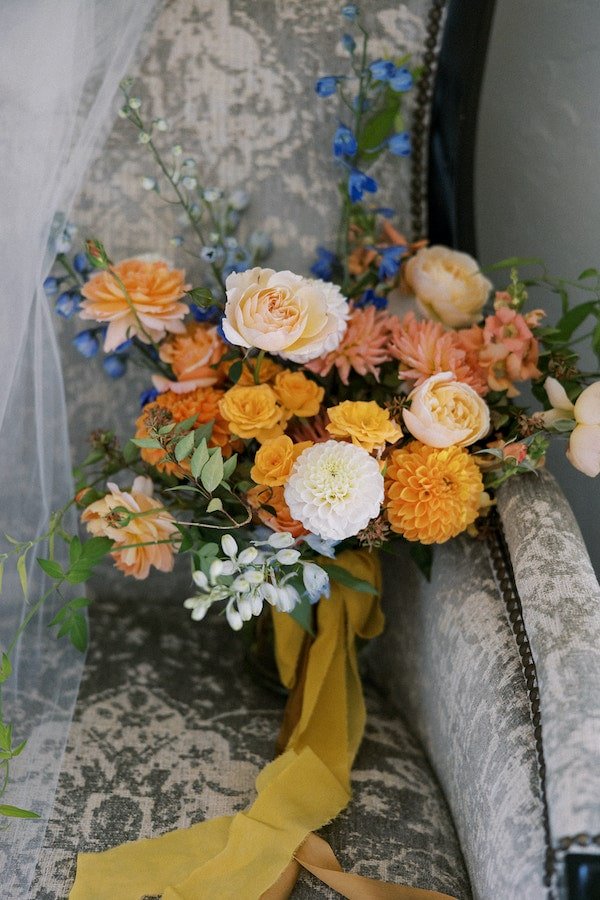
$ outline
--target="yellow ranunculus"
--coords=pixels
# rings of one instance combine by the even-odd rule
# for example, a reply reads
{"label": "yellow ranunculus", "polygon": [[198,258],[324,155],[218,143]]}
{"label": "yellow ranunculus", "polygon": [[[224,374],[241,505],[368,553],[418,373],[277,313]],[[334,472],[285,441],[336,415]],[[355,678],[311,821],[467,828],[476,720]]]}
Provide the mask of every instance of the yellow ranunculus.
{"label": "yellow ranunculus", "polygon": [[281,404],[294,415],[304,417],[315,416],[318,412],[324,396],[324,388],[308,378],[300,371],[282,370],[275,378],[274,390]]}
{"label": "yellow ranunculus", "polygon": [[285,484],[295,461],[304,450],[313,445],[311,441],[307,441],[296,444],[285,434],[265,441],[256,454],[254,464],[250,474],[252,479],[259,484],[266,485],[273,487]]}
{"label": "yellow ranunculus", "polygon": [[335,407],[328,409],[329,423],[326,428],[334,436],[340,438],[350,437],[354,445],[362,447],[370,453],[388,443],[394,443],[402,436],[401,426],[390,420],[389,412],[381,407],[374,401],[344,401]]}
{"label": "yellow ranunculus", "polygon": [[283,433],[283,426],[290,415],[278,404],[276,395],[270,386],[266,384],[249,386],[236,386],[227,391],[219,404],[219,408],[222,415],[227,421],[231,433],[246,439],[256,438],[260,443]]}

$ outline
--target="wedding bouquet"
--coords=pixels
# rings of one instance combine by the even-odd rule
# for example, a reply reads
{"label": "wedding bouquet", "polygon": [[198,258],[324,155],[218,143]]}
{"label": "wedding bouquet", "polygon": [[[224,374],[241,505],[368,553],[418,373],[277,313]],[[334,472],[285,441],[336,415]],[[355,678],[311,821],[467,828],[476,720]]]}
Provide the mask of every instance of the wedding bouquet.
{"label": "wedding bouquet", "polygon": [[[143,176],[143,188],[180,205],[189,225],[185,249],[195,240],[194,266],[205,265],[205,275],[197,286],[169,261],[147,254],[114,263],[100,240],[87,239],[85,251],[69,257],[72,232],[58,236],[58,269],[44,284],[60,316],[92,322],[74,337],[75,347],[90,360],[103,352],[103,369],[112,379],[124,375],[129,362],[146,366],[150,376],[132,438],[121,447],[110,428],[93,433],[89,457],[76,469],[76,497],[88,540],[64,533],[58,512],[43,539],[58,537],[69,544],[70,565],[60,566],[51,550],[37,561],[55,585],[84,582],[107,552],[125,575],[144,580],[153,568],[168,574],[177,555],[189,554],[194,590],[183,604],[198,623],[214,606],[236,631],[267,610],[291,618],[310,638],[322,627],[314,608],[328,603],[334,585],[365,597],[377,594],[376,579],[349,561],[348,551],[393,552],[394,542],[408,541],[421,568],[428,573],[432,547],[466,532],[474,539],[485,530],[495,491],[508,478],[541,467],[551,435],[568,435],[568,458],[587,476],[600,472],[600,380],[578,368],[574,332],[589,318],[595,322],[590,340],[600,356],[600,273],[589,268],[573,282],[549,276],[539,260],[508,259],[491,268],[509,273],[505,289],[498,292],[473,258],[457,250],[407,241],[394,222],[395,213],[374,201],[379,187],[370,167],[383,154],[410,156],[410,139],[402,118],[402,99],[416,76],[407,59],[368,59],[368,36],[352,3],[342,12],[359,37],[343,35],[350,62],[348,74],[323,76],[316,82],[316,95],[337,106],[331,153],[339,170],[341,213],[336,246],[319,248],[310,276],[264,267],[271,241],[262,231],[239,237],[240,221],[250,199],[243,190],[229,192],[202,185],[195,158],[185,158],[178,144],[165,155],[159,145],[168,125],[161,119],[146,122],[129,80],[120,114],[130,121],[157,164],[159,176]],[[87,641],[84,597],[67,601],[52,623],[81,650]],[[531,307],[528,294],[541,287],[561,298],[563,314],[552,327],[543,308]],[[16,753],[5,723],[1,736],[5,767]],[[534,412],[519,402],[527,384],[542,407]],[[573,287],[589,294],[588,301],[572,307],[568,292]],[[24,560],[22,546],[15,539],[13,556]],[[10,658],[3,654],[3,674],[10,675]],[[3,806],[4,815],[29,814]]]}

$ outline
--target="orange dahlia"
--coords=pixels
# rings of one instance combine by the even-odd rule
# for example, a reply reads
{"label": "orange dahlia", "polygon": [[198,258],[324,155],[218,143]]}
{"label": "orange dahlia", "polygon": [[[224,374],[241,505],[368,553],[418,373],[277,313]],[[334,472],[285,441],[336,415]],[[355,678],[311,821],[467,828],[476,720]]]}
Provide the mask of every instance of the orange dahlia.
{"label": "orange dahlia", "polygon": [[403,448],[392,452],[386,474],[386,500],[387,516],[393,531],[401,534],[410,541],[418,541],[424,544],[442,543],[464,531],[477,517],[483,490],[483,483],[479,468],[467,451],[456,446],[441,449],[431,448],[415,440]]}
{"label": "orange dahlia", "polygon": [[[156,401],[145,406],[141,414],[136,421],[136,438],[148,437],[147,420],[148,414],[155,409],[164,409],[171,413],[173,422],[182,422],[193,415],[197,415],[196,426],[214,421],[211,438],[208,442],[209,447],[221,447],[224,457],[230,456],[233,450],[227,422],[223,418],[219,410],[219,403],[225,392],[211,387],[205,387],[183,394],[177,394],[171,391],[167,391],[159,396]],[[168,474],[178,474],[180,468],[173,463],[160,461],[165,455],[162,449],[143,448],[141,452],[142,460]]]}
{"label": "orange dahlia", "polygon": [[102,271],[97,273],[82,287],[81,292],[85,298],[79,317],[109,324],[103,348],[109,353],[129,338],[135,336],[145,343],[161,340],[167,332],[184,333],[183,317],[188,313],[188,306],[180,301],[191,285],[185,284],[185,274],[183,270],[172,269],[163,261],[147,261],[135,258],[124,260],[111,268],[124,285],[128,296],[110,272]]}

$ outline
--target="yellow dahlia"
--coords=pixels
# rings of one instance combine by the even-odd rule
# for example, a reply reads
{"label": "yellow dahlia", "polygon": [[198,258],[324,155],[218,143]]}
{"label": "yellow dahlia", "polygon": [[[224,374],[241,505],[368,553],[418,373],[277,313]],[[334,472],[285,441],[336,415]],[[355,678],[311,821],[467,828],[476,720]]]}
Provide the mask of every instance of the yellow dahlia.
{"label": "yellow dahlia", "polygon": [[386,474],[386,498],[387,516],[393,531],[412,541],[418,541],[424,544],[442,543],[464,531],[477,517],[483,490],[483,483],[479,468],[465,449],[455,446],[442,449],[432,448],[414,440],[404,448],[392,452]]}
{"label": "yellow dahlia", "polygon": [[393,443],[399,440],[402,435],[402,430],[398,424],[390,420],[389,412],[381,407],[374,401],[344,401],[338,405],[327,410],[330,421],[326,427],[328,432],[337,438],[350,438],[355,445],[363,448],[370,453],[385,446],[386,442]]}

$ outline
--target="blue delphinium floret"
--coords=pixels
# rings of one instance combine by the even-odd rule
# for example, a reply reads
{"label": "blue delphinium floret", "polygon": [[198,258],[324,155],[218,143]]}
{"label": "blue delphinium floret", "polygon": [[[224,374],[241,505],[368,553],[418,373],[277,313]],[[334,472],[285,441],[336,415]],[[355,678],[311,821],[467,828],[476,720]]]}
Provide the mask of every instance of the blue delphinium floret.
{"label": "blue delphinium floret", "polygon": [[356,154],[358,147],[355,136],[351,129],[342,124],[335,131],[332,144],[333,153],[336,158],[348,157],[352,157]]}
{"label": "blue delphinium floret", "polygon": [[338,81],[341,80],[336,76],[324,76],[319,78],[315,84],[315,90],[318,96],[325,98],[331,96],[336,93]]}
{"label": "blue delphinium floret", "polygon": [[50,298],[56,294],[58,290],[59,286],[59,281],[56,277],[52,276],[48,276],[43,283],[43,288],[45,293],[48,298]]}
{"label": "blue delphinium floret", "polygon": [[403,157],[407,157],[411,155],[411,140],[409,132],[404,132],[393,134],[388,140],[388,148],[391,153],[397,156]]}
{"label": "blue delphinium floret", "polygon": [[215,305],[207,307],[201,307],[195,304],[191,304],[189,308],[194,319],[199,322],[208,322],[215,321],[221,314],[221,308]]}
{"label": "blue delphinium floret", "polygon": [[409,69],[405,67],[399,67],[395,72],[393,76],[388,81],[390,88],[396,92],[405,92],[410,90],[413,86],[413,77]]}
{"label": "blue delphinium floret", "polygon": [[94,330],[88,329],[78,333],[73,339],[72,342],[78,352],[86,358],[91,358],[97,355],[99,348],[99,340]]}
{"label": "blue delphinium floret", "polygon": [[385,296],[379,295],[372,289],[367,289],[357,301],[355,301],[355,306],[359,308],[365,307],[371,305],[380,310],[387,308],[388,304],[388,300]]}
{"label": "blue delphinium floret", "polygon": [[369,67],[373,80],[378,81],[388,82],[393,79],[397,72],[395,64],[389,60],[379,59],[372,62]]}
{"label": "blue delphinium floret", "polygon": [[370,176],[356,169],[352,169],[348,179],[348,191],[351,202],[357,202],[361,200],[365,192],[371,193],[375,193],[378,188],[377,182]]}
{"label": "blue delphinium floret", "polygon": [[391,278],[395,276],[399,270],[402,258],[406,252],[406,247],[400,245],[396,245],[379,251],[381,256],[378,272],[378,277],[382,280]]}
{"label": "blue delphinium floret", "polygon": [[153,388],[148,388],[141,392],[139,399],[141,409],[142,408],[153,401],[158,397],[158,392],[156,388],[152,387]]}
{"label": "blue delphinium floret", "polygon": [[223,247],[216,245],[218,246],[203,246],[200,252],[200,257],[203,261],[214,265],[218,265],[223,261],[225,254]]}
{"label": "blue delphinium floret", "polygon": [[357,4],[346,4],[341,7],[340,14],[347,20],[353,22],[356,20],[359,14],[359,10]]}
{"label": "blue delphinium floret", "polygon": [[125,357],[115,353],[106,355],[102,362],[103,367],[107,375],[113,379],[117,379],[121,377],[126,373],[127,361]]}
{"label": "blue delphinium floret", "polygon": [[57,298],[55,304],[55,312],[62,317],[66,319],[70,319],[76,313],[80,306],[81,296],[75,291],[63,291]]}
{"label": "blue delphinium floret", "polygon": [[91,270],[86,254],[83,252],[79,252],[74,256],[73,261],[73,267],[78,273],[82,275],[86,275]]}
{"label": "blue delphinium floret", "polygon": [[325,281],[329,281],[333,274],[333,268],[337,259],[334,253],[320,245],[316,250],[317,254],[317,259],[310,268],[310,272],[316,277]]}
{"label": "blue delphinium floret", "polygon": [[341,42],[344,49],[348,52],[353,53],[356,48],[356,42],[352,35],[346,33],[342,35]]}

